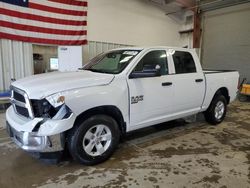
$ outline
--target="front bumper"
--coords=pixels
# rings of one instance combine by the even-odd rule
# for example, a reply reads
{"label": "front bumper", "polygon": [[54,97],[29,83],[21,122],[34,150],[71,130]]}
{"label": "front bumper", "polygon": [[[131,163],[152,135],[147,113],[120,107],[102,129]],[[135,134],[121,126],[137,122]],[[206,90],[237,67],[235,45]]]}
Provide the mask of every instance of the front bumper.
{"label": "front bumper", "polygon": [[63,134],[58,134],[50,136],[38,136],[37,133],[31,132],[22,132],[24,131],[19,132],[10,126],[8,122],[6,122],[6,128],[9,135],[16,144],[22,149],[26,151],[33,152],[55,152],[64,150],[64,147],[65,141]]}
{"label": "front bumper", "polygon": [[[31,152],[55,152],[64,150],[65,143],[64,132],[72,128],[75,120],[75,115],[72,113],[69,118],[63,119],[51,119],[45,120],[42,118],[37,118],[31,119],[20,116],[16,114],[12,106],[7,109],[6,113],[7,131],[9,135],[12,139],[18,146],[24,150]],[[35,127],[40,124],[38,130],[34,131]]]}

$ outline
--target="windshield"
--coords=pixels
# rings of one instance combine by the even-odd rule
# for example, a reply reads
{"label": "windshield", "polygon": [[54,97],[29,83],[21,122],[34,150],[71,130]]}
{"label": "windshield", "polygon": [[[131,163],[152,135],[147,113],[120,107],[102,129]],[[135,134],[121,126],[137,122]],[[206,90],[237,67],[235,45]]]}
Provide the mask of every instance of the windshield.
{"label": "windshield", "polygon": [[132,60],[140,51],[141,50],[114,50],[116,51],[111,51],[104,53],[101,54],[92,59],[88,64],[83,67],[84,70],[88,70],[90,71],[104,73],[113,74],[117,74],[123,71]]}

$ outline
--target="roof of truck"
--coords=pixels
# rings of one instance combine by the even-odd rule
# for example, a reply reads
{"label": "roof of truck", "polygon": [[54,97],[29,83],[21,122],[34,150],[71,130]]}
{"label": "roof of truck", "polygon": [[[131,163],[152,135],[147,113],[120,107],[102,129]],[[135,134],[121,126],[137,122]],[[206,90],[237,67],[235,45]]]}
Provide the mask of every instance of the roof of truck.
{"label": "roof of truck", "polygon": [[170,49],[177,50],[181,50],[190,51],[195,49],[186,48],[178,47],[162,46],[147,46],[145,47],[125,47],[114,49],[115,50],[142,50],[157,49]]}

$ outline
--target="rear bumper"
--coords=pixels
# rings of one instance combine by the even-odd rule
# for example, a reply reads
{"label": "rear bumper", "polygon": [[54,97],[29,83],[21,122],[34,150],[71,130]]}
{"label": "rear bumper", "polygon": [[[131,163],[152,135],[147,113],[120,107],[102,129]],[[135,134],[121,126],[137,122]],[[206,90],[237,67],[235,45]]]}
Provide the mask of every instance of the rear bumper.
{"label": "rear bumper", "polygon": [[64,136],[63,134],[58,134],[50,136],[38,136],[37,133],[33,132],[28,132],[20,131],[20,132],[11,127],[9,123],[7,121],[6,124],[6,128],[9,135],[11,137],[15,144],[16,144],[22,149],[26,151],[33,152],[55,152],[64,150],[65,141]]}

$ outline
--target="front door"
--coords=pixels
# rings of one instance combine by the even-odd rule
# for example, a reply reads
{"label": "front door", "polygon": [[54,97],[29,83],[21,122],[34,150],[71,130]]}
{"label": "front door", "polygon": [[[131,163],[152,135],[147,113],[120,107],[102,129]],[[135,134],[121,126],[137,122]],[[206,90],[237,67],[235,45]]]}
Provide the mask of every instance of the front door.
{"label": "front door", "polygon": [[129,90],[130,98],[130,121],[131,129],[135,129],[151,125],[160,122],[171,114],[172,112],[173,87],[171,78],[168,77],[168,62],[166,52],[165,50],[153,50],[146,53],[138,63],[132,72],[145,72],[152,69],[155,69],[155,67],[160,67],[160,75],[155,76],[151,77],[129,78],[128,81]]}

